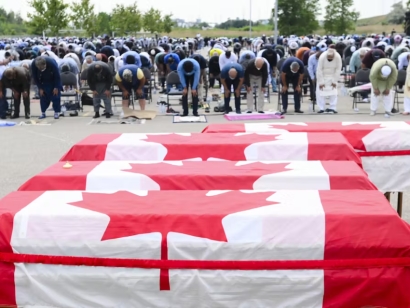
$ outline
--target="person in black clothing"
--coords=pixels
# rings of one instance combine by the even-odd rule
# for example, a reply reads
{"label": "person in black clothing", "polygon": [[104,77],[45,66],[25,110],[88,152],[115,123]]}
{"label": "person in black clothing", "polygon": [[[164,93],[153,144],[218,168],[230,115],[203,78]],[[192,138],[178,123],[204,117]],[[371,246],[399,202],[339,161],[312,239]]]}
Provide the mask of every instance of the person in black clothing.
{"label": "person in black clothing", "polygon": [[219,56],[215,55],[216,56],[212,56],[209,60],[209,78],[210,88],[213,88],[216,80],[219,82],[219,88],[221,88],[220,74],[221,72],[219,64]]}
{"label": "person in black clothing", "polygon": [[253,107],[253,96],[251,92],[254,85],[258,86],[256,90],[258,101],[257,111],[260,113],[264,113],[263,109],[264,103],[264,93],[266,92],[266,88],[268,79],[268,65],[262,57],[258,57],[250,61],[245,70],[244,83],[247,89],[247,106],[248,110],[247,113],[252,113],[254,108]]}
{"label": "person in black clothing", "polygon": [[299,109],[301,108],[300,99],[301,91],[301,87],[304,75],[304,66],[302,61],[295,57],[289,57],[283,64],[281,68],[282,98],[282,103],[283,109],[282,114],[286,114],[288,106],[288,89],[290,84],[292,84],[294,92],[295,113],[304,113]]}
{"label": "person in black clothing", "polygon": [[111,86],[113,78],[112,73],[109,67],[106,63],[99,61],[91,63],[87,70],[87,81],[91,91],[93,92],[93,102],[95,114],[94,118],[99,118],[100,116],[99,112],[101,99],[102,101],[103,99],[106,113],[106,118],[110,118],[112,113],[111,98]]}

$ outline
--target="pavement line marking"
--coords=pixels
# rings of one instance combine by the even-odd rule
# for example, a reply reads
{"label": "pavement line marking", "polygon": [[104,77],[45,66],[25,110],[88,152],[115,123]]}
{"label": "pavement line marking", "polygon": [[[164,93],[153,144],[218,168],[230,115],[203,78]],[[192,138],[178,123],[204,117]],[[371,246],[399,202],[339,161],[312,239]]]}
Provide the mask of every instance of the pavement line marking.
{"label": "pavement line marking", "polygon": [[71,143],[67,140],[52,136],[45,134],[40,133],[32,131],[33,130],[23,129],[26,131],[35,135],[42,136],[47,138],[56,140],[61,141],[65,143],[66,143],[70,144]]}

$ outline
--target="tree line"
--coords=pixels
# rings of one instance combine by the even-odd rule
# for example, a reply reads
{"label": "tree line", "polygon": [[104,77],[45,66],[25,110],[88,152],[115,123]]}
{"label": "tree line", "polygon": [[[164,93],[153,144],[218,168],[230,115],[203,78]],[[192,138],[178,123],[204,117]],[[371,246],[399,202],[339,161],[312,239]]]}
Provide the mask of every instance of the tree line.
{"label": "tree line", "polygon": [[0,34],[6,35],[27,34],[42,35],[43,32],[50,36],[59,36],[60,31],[73,26],[88,36],[100,35],[105,34],[111,35],[113,32],[116,36],[133,35],[142,30],[152,33],[171,33],[174,26],[174,22],[171,14],[162,14],[159,10],[152,8],[144,13],[140,11],[136,2],[130,5],[117,4],[111,13],[101,12],[96,15],[94,5],[88,0],[81,0],[68,4],[63,0],[29,0],[28,5],[32,8],[32,12],[27,14],[28,20],[24,21],[21,16],[13,12],[7,13],[4,9],[0,8]]}

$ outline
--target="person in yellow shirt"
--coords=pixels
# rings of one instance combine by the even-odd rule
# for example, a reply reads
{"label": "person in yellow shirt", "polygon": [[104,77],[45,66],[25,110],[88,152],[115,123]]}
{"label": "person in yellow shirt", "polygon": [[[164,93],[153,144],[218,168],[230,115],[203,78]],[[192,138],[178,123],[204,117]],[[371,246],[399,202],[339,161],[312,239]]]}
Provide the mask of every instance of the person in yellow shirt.
{"label": "person in yellow shirt", "polygon": [[115,77],[117,84],[122,91],[122,104],[123,108],[129,108],[129,100],[133,90],[135,91],[136,97],[139,101],[139,103],[141,110],[145,110],[146,103],[143,88],[146,82],[146,80],[143,71],[139,69],[137,65],[132,64],[130,65],[126,65],[120,68],[118,72]]}
{"label": "person in yellow shirt", "polygon": [[224,54],[224,51],[220,49],[216,48],[214,48],[209,51],[209,55],[210,57],[215,56],[215,54],[216,52],[219,57],[223,52]]}

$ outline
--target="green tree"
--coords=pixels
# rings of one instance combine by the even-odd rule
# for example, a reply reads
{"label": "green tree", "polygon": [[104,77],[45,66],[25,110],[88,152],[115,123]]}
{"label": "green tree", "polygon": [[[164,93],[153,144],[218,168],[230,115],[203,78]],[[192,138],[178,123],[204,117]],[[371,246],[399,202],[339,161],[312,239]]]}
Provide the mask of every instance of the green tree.
{"label": "green tree", "polygon": [[33,8],[35,12],[27,14],[29,19],[28,23],[33,33],[37,34],[41,34],[48,29],[53,36],[58,36],[59,31],[67,26],[69,21],[69,17],[67,13],[68,4],[66,4],[61,0],[30,0],[28,2],[29,6]]}
{"label": "green tree", "polygon": [[7,12],[4,8],[0,7],[0,35],[9,35],[26,34],[27,30],[24,22],[19,13],[13,12],[14,11]]}
{"label": "green tree", "polygon": [[[305,35],[314,31],[319,28],[319,24],[316,18],[320,13],[320,9],[319,0],[278,0],[278,29],[280,29],[280,33],[284,35]],[[274,16],[274,8],[272,11],[272,16]]]}
{"label": "green tree", "polygon": [[345,34],[351,30],[355,30],[357,20],[360,14],[352,8],[353,0],[328,0],[328,3],[325,8],[326,11],[324,25],[324,29],[329,33],[340,35]]}
{"label": "green tree", "polygon": [[111,23],[111,15],[108,14],[104,12],[100,12],[97,16],[96,21],[96,33],[98,33],[100,35],[105,34],[109,34],[110,36],[112,32]]}
{"label": "green tree", "polygon": [[160,11],[153,8],[152,8],[144,14],[142,20],[144,30],[149,32],[152,33],[158,33],[162,31],[161,13]]}
{"label": "green tree", "polygon": [[128,33],[135,33],[141,30],[142,26],[142,18],[141,13],[138,8],[136,1],[132,5],[126,6],[122,4],[117,4],[112,13],[111,21],[111,25],[114,32],[118,35],[124,35]]}
{"label": "green tree", "polygon": [[[392,9],[390,13],[387,16],[387,21],[391,24],[402,24],[405,20],[404,7],[401,1],[392,5]],[[410,1],[406,4],[409,5]]]}
{"label": "green tree", "polygon": [[162,32],[166,33],[167,34],[171,33],[172,31],[175,26],[175,22],[172,18],[172,14],[168,14],[163,17],[162,22],[161,28]]}
{"label": "green tree", "polygon": [[96,32],[97,28],[97,17],[94,11],[94,5],[90,3],[90,0],[82,0],[77,3],[72,3],[70,8],[72,12],[70,19],[74,25],[78,29],[82,29],[86,31],[87,35],[92,35]]}

